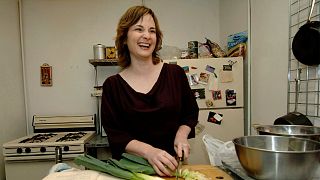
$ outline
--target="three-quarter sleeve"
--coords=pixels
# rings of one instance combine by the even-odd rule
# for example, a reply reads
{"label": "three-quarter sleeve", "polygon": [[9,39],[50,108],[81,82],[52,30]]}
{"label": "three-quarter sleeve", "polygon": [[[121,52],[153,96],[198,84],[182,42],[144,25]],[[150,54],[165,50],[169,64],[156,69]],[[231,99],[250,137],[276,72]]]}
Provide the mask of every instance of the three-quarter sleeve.
{"label": "three-quarter sleeve", "polygon": [[118,98],[117,91],[120,85],[116,85],[117,82],[110,78],[104,82],[103,86],[103,90],[101,102],[101,122],[104,129],[106,131],[111,150],[112,154],[114,158],[119,159],[124,151],[126,146],[133,138],[128,132],[125,128],[125,124],[121,120],[120,113],[121,108],[118,108],[120,99]]}

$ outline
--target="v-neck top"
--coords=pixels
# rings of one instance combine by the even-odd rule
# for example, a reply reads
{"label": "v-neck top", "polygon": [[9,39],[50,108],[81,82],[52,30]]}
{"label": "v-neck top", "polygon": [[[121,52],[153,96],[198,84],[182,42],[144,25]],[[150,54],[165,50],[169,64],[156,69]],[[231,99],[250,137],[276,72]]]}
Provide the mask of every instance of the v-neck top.
{"label": "v-neck top", "polygon": [[179,65],[164,63],[158,78],[154,85],[148,93],[141,93],[136,91],[118,74],[108,77],[103,84],[103,92],[101,102],[101,122],[107,134],[113,158],[119,159],[124,151],[126,146],[130,141],[135,139],[149,144],[153,146],[164,150],[175,156],[174,145],[174,139],[177,131],[180,125],[186,125],[191,128],[191,132],[189,138],[195,137],[195,127],[198,122],[198,116],[199,110],[196,99],[191,90],[184,70]]}
{"label": "v-neck top", "polygon": [[136,91],[133,87],[132,89],[132,87],[120,74],[116,74],[116,76],[119,76],[119,79],[125,82],[122,83],[126,83],[129,89],[137,93],[146,94],[152,93],[152,91],[155,87],[156,88],[158,80],[161,75],[163,71],[162,72],[163,68],[161,67],[160,73],[158,78],[154,85],[152,87],[149,91],[150,92],[144,93]]}

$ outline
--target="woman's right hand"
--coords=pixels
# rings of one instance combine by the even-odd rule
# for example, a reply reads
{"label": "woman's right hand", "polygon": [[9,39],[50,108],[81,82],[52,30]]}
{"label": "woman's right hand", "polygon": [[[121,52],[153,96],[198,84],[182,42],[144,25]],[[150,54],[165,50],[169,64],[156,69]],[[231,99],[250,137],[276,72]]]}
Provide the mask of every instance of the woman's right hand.
{"label": "woman's right hand", "polygon": [[146,154],[146,157],[145,157],[152,166],[156,172],[159,176],[173,176],[173,172],[174,172],[178,165],[178,163],[176,159],[168,153],[166,151],[156,148],[152,147],[154,148],[150,148]]}

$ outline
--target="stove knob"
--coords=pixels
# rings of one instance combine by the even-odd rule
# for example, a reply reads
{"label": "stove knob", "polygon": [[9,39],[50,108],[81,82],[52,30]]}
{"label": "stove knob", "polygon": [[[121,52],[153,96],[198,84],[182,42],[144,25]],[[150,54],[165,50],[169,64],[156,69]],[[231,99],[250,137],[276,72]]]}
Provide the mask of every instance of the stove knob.
{"label": "stove knob", "polygon": [[17,151],[18,154],[21,154],[22,152],[22,148],[18,148]]}
{"label": "stove knob", "polygon": [[25,150],[26,153],[30,153],[31,152],[31,148],[27,147]]}
{"label": "stove knob", "polygon": [[45,151],[46,153],[46,148],[45,147],[41,147],[40,150],[40,152],[44,153]]}
{"label": "stove knob", "polygon": [[63,150],[65,151],[69,151],[69,146],[64,146]]}

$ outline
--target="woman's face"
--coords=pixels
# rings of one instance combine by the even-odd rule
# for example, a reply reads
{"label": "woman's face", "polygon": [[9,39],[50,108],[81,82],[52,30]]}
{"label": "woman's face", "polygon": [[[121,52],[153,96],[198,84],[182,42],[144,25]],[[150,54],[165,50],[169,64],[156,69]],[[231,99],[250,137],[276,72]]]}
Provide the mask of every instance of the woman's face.
{"label": "woman's face", "polygon": [[129,28],[127,36],[127,43],[126,41],[129,50],[131,59],[146,59],[144,60],[152,59],[152,54],[155,48],[157,39],[156,36],[156,30],[155,23],[151,15],[147,14],[142,17],[137,23]]}

